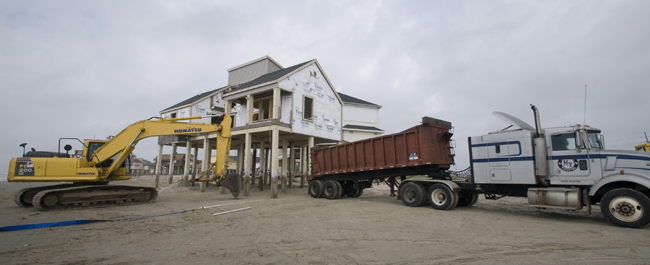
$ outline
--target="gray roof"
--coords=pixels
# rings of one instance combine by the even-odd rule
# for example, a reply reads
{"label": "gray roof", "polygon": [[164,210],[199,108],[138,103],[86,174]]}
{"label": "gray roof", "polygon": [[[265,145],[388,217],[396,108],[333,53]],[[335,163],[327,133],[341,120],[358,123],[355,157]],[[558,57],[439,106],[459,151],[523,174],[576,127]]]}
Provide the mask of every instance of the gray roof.
{"label": "gray roof", "polygon": [[251,87],[261,84],[277,80],[281,78],[299,68],[315,60],[311,60],[306,62],[305,62],[286,68],[273,72],[263,75],[253,80],[239,85],[235,87],[227,93],[230,93],[242,90]]}
{"label": "gray roof", "polygon": [[162,112],[187,105],[195,102],[201,99],[202,98],[207,96],[213,93],[225,88],[226,87],[222,87],[210,91],[198,94],[181,102],[176,104],[161,111]]}
{"label": "gray roof", "polygon": [[342,93],[340,92],[338,92],[339,95],[341,99],[344,103],[350,103],[359,104],[376,106],[381,107],[381,106],[376,104],[359,99]]}
{"label": "gray roof", "polygon": [[350,124],[343,126],[342,129],[355,130],[363,130],[374,131],[378,131],[383,132],[383,130],[375,127],[369,126],[351,125]]}

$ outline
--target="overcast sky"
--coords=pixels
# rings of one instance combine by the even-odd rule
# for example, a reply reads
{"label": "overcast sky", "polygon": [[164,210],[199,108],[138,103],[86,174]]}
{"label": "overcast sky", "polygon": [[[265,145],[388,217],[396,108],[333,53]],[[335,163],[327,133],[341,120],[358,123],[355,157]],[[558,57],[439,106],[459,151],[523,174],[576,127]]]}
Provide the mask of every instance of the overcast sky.
{"label": "overcast sky", "polygon": [[[650,117],[650,1],[244,1],[0,1],[0,73],[2,138],[0,142],[0,170],[6,172],[10,158],[22,155],[21,142],[43,151],[55,151],[60,137],[104,139],[136,121],[159,115],[159,111],[197,94],[227,85],[227,68],[267,55],[286,67],[317,58],[337,91],[381,105],[379,127],[391,134],[420,123],[422,115],[451,121],[455,128],[457,170],[468,167],[467,138],[504,128],[509,125],[490,114],[494,111],[506,112],[533,125],[533,116],[529,103],[539,107],[542,127],[563,126],[584,122],[585,86],[587,84],[586,123],[603,131],[609,149],[633,149],[634,145],[644,143]],[[156,138],[141,141],[134,153],[151,161],[157,155]]]}

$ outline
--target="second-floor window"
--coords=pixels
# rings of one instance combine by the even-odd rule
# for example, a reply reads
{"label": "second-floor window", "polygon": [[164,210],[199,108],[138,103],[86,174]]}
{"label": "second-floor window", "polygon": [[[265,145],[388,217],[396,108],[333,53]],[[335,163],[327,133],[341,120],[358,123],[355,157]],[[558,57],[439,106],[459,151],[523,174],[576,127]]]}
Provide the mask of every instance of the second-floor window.
{"label": "second-floor window", "polygon": [[307,96],[303,96],[303,119],[306,120],[312,121],[313,119],[313,98]]}

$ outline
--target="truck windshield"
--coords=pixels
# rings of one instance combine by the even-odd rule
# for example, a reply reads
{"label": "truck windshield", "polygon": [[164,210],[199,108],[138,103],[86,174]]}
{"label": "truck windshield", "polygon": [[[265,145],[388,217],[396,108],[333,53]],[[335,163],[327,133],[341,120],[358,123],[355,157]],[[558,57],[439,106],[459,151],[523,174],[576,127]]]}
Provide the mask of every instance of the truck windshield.
{"label": "truck windshield", "polygon": [[602,149],[601,145],[599,141],[599,133],[597,132],[593,132],[587,132],[588,138],[589,143],[592,149],[593,148]]}

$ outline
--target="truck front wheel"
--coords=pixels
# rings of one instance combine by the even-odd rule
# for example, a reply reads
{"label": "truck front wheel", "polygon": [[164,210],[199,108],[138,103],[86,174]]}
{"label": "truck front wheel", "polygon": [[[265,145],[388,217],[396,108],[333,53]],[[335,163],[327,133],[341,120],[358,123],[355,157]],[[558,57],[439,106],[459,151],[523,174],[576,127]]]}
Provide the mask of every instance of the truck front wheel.
{"label": "truck front wheel", "polygon": [[650,222],[650,215],[646,210],[646,209],[650,211],[650,198],[638,191],[625,188],[619,188],[607,192],[602,198],[600,203],[601,211],[608,221],[619,226],[633,228],[641,228],[647,226]]}

